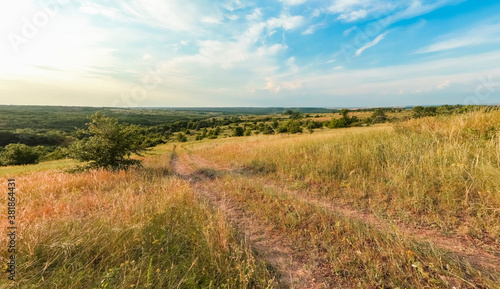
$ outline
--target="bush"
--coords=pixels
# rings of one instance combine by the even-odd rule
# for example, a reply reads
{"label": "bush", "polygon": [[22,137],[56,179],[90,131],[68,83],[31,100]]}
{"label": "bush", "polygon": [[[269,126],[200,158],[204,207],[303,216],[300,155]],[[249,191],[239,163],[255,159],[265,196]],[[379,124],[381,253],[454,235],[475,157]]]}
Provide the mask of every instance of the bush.
{"label": "bush", "polygon": [[239,137],[244,135],[244,131],[245,132],[243,128],[239,126],[238,126],[234,129],[233,134],[233,136]]}
{"label": "bush", "polygon": [[185,135],[181,133],[178,133],[177,137],[177,141],[182,142],[187,142],[187,139]]}
{"label": "bush", "polygon": [[52,151],[46,154],[42,159],[42,161],[50,161],[62,159],[69,157],[70,153],[67,147],[57,147]]}
{"label": "bush", "polygon": [[10,144],[6,146],[4,150],[0,154],[0,164],[5,165],[19,165],[34,164],[38,163],[42,155],[42,151],[40,147],[33,148],[28,146],[24,144],[17,143],[15,144]]}
{"label": "bush", "polygon": [[375,109],[375,110],[371,116],[372,123],[382,123],[387,121],[388,120],[387,116],[383,110],[381,109]]}
{"label": "bush", "polygon": [[139,160],[133,160],[130,158],[132,154],[138,154],[146,148],[142,145],[141,135],[136,125],[118,124],[117,120],[113,118],[107,117],[99,113],[97,113],[91,117],[92,122],[86,126],[88,126],[87,130],[81,132],[89,137],[75,142],[70,148],[71,156],[81,161],[86,161],[90,162],[89,166],[93,167],[109,169],[126,169],[130,166],[139,164]]}

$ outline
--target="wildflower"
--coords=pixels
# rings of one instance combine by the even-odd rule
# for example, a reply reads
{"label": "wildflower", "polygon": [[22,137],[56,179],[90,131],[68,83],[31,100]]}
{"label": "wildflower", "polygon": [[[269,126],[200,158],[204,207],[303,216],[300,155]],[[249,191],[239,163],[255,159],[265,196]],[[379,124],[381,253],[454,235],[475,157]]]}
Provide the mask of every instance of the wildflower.
{"label": "wildflower", "polygon": [[159,272],[161,270],[158,268],[157,267],[156,272]]}

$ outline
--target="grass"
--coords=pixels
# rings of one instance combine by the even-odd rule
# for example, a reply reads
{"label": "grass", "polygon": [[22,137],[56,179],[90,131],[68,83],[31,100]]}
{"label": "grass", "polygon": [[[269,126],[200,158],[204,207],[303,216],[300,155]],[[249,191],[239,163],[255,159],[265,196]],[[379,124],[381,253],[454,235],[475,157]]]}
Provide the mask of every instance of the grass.
{"label": "grass", "polygon": [[[471,112],[463,115],[409,120],[392,126],[387,125],[318,131],[313,134],[258,136],[201,141],[181,144],[187,151],[217,165],[198,169],[206,178],[198,183],[211,192],[223,194],[234,207],[252,217],[255,226],[267,228],[290,242],[293,249],[308,256],[315,276],[326,276],[333,285],[350,288],[498,288],[500,277],[498,273],[469,263],[457,255],[436,248],[430,243],[406,238],[394,230],[383,230],[324,208],[288,192],[291,188],[312,199],[326,199],[330,202],[360,210],[366,209],[384,218],[422,227],[433,227],[447,234],[459,234],[499,245],[500,238],[500,110]],[[160,146],[144,154],[142,167],[126,171],[111,172],[100,170],[77,173],[65,172],[76,163],[70,160],[42,163],[38,165],[0,168],[0,176],[5,178],[15,176],[18,188],[17,282],[8,283],[6,272],[0,278],[0,288],[277,288],[280,284],[271,267],[260,260],[220,212],[211,207],[198,196],[189,182],[176,176],[171,165],[173,144]],[[2,249],[0,260],[5,265],[9,255]],[[7,238],[1,238],[0,246],[6,248]],[[5,217],[0,223],[6,227]]]}
{"label": "grass", "polygon": [[192,148],[198,154],[205,158],[226,166],[266,175],[286,185],[299,184],[310,193],[329,197],[333,200],[360,209],[368,209],[389,219],[397,219],[405,223],[427,227],[436,227],[449,234],[460,234],[500,244],[500,133],[500,110],[490,112],[482,111],[448,117],[416,119],[404,122],[393,127],[379,126],[365,128],[345,129],[295,136],[260,136],[239,140],[225,140],[204,143]]}
{"label": "grass", "polygon": [[20,175],[35,172],[40,172],[49,170],[58,171],[64,171],[65,169],[69,169],[77,165],[77,163],[75,160],[67,159],[62,159],[64,160],[49,161],[34,165],[14,166],[0,166],[0,177],[7,177]]}
{"label": "grass", "polygon": [[[165,146],[158,149],[161,154],[152,154],[144,158],[144,167],[128,171],[111,172],[98,170],[75,174],[43,169],[48,166],[43,163],[29,172],[15,173],[18,186],[18,204],[17,275],[15,284],[8,283],[6,272],[1,274],[0,288],[210,288],[265,288],[274,287],[274,278],[262,262],[256,261],[249,247],[237,237],[236,233],[219,213],[210,208],[194,194],[188,182],[175,177],[168,166],[170,160],[169,147]],[[0,260],[5,265],[8,257],[6,249],[1,251]],[[7,238],[1,238],[0,247],[6,247]],[[6,225],[2,218],[2,226]]]}
{"label": "grass", "polygon": [[427,242],[410,241],[398,234],[380,231],[360,221],[352,220],[334,212],[325,210],[307,202],[296,198],[280,190],[265,185],[251,178],[226,174],[213,184],[212,191],[222,191],[243,210],[253,216],[266,227],[272,226],[289,240],[294,248],[307,253],[312,261],[310,266],[316,269],[316,276],[330,276],[330,283],[344,288],[450,288],[454,286],[458,288],[494,288],[500,281],[500,276],[495,273],[480,270],[453,255],[437,249]]}

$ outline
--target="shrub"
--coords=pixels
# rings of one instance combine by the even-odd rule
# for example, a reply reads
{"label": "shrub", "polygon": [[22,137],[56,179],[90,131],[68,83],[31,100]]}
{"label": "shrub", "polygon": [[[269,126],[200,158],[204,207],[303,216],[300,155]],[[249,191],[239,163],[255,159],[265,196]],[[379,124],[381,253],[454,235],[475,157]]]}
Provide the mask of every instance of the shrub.
{"label": "shrub", "polygon": [[235,128],[233,132],[233,136],[239,137],[244,135],[244,128],[243,128],[239,126],[235,127]]}
{"label": "shrub", "polygon": [[181,133],[178,133],[177,137],[177,141],[182,142],[187,142],[187,139],[185,135]]}
{"label": "shrub", "polygon": [[24,144],[17,143],[15,144],[10,144],[6,146],[4,150],[0,154],[0,164],[5,165],[19,165],[34,164],[38,163],[42,154],[42,149],[39,147],[34,148],[28,146]]}

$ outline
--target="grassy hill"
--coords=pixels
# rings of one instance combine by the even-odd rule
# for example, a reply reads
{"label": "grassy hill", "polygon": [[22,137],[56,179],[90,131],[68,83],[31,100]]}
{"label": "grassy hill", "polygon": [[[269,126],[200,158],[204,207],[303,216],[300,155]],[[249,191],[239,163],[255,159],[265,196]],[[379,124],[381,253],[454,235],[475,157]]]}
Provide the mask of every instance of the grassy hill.
{"label": "grassy hill", "polygon": [[[69,160],[22,167],[2,167],[0,177],[16,177],[19,199],[18,288],[91,288],[406,288],[499,288],[500,272],[500,110],[471,112],[461,115],[419,118],[398,123],[331,130],[323,129],[314,133],[265,135],[174,143],[158,146],[142,158],[144,166],[127,171],[110,172],[99,170],[80,173],[65,172],[75,164]],[[11,287],[5,275],[0,277],[0,288]],[[6,250],[1,250],[0,261],[5,264],[8,257]],[[7,238],[1,238],[0,247],[6,248]]]}

